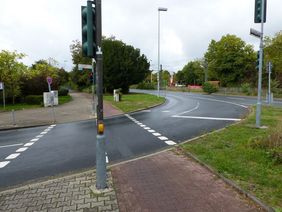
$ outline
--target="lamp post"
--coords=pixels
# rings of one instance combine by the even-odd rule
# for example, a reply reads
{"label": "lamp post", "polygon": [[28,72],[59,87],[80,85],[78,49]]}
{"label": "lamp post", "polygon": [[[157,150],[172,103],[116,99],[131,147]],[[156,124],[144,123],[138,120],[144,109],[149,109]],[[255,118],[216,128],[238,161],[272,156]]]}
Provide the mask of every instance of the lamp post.
{"label": "lamp post", "polygon": [[159,74],[160,70],[160,12],[165,11],[167,11],[167,8],[159,7],[158,10],[158,71],[157,75],[158,87],[158,98],[160,95],[160,72]]}

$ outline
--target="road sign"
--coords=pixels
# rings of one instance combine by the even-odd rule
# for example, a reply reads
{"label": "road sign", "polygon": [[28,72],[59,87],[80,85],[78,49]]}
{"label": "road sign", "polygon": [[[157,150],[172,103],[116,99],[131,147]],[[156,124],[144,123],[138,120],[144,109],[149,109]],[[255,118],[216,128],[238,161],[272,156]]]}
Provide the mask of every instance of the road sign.
{"label": "road sign", "polygon": [[260,38],[261,34],[262,33],[252,28],[250,28],[250,35],[252,35],[256,37]]}
{"label": "road sign", "polygon": [[92,70],[92,65],[82,64],[78,64],[78,70],[82,71],[84,69],[88,69]]}
{"label": "road sign", "polygon": [[2,82],[0,82],[0,90],[3,90],[4,88],[4,83]]}
{"label": "road sign", "polygon": [[48,76],[46,79],[48,84],[50,84],[48,85],[52,84],[52,78]]}

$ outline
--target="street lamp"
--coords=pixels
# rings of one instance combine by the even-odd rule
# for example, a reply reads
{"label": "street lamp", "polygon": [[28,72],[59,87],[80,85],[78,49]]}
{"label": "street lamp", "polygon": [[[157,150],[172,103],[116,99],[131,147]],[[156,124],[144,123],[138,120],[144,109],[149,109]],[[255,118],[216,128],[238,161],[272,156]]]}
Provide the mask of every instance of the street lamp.
{"label": "street lamp", "polygon": [[165,11],[163,12],[167,11],[167,8],[159,7],[158,10],[158,71],[157,75],[158,87],[158,98],[160,95],[160,12]]}

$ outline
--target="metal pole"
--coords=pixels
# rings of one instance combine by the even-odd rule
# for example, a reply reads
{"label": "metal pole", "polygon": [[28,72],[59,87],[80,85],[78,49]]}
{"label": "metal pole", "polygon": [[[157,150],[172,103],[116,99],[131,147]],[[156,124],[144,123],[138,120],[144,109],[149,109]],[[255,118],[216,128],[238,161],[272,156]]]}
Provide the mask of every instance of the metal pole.
{"label": "metal pole", "polygon": [[270,61],[268,64],[268,79],[269,77],[268,82],[269,80],[268,85],[268,104],[271,104],[271,79],[272,65]]}
{"label": "metal pole", "polygon": [[96,103],[95,90],[95,79],[94,81],[95,73],[95,64],[96,62],[94,58],[92,61],[92,74],[93,78],[92,83],[92,115],[94,116],[96,115],[96,111],[95,107],[96,109],[96,105],[95,101]]}
{"label": "metal pole", "polygon": [[5,104],[6,106],[5,101],[5,86],[3,82],[3,101],[4,111],[5,109]]}
{"label": "metal pole", "polygon": [[261,96],[262,78],[262,73],[263,55],[263,38],[264,20],[264,12],[265,0],[263,0],[262,3],[261,20],[261,28],[260,43],[259,64],[258,89],[258,95],[256,111],[256,127],[259,128],[260,128],[261,124]]}
{"label": "metal pole", "polygon": [[97,97],[98,101],[97,108],[97,128],[96,149],[96,189],[104,189],[107,187],[106,180],[106,166],[105,143],[104,129],[103,116],[103,58],[101,46],[102,46],[102,11],[101,0],[96,0],[96,5],[95,3],[96,9],[96,36],[97,48],[96,57],[97,67],[96,72],[97,82],[96,80],[97,88]]}
{"label": "metal pole", "polygon": [[158,66],[157,79],[158,87],[157,85],[158,89],[158,98],[160,95],[160,78],[159,73],[160,75],[159,71],[160,73],[160,10],[158,10]]}

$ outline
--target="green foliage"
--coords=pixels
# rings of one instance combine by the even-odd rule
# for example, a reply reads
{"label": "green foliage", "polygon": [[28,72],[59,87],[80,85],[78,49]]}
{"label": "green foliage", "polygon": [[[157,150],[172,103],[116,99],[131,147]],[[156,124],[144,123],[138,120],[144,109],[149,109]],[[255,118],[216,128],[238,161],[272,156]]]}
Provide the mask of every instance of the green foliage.
{"label": "green foliage", "polygon": [[249,83],[244,83],[241,85],[242,91],[243,93],[247,95],[250,95],[251,93],[251,87]]}
{"label": "green foliage", "polygon": [[208,63],[208,67],[209,79],[215,80],[219,80],[222,86],[230,86],[240,84],[244,82],[249,82],[254,83],[257,81],[255,68],[256,54],[253,49],[252,45],[247,45],[244,41],[234,35],[227,35],[222,37],[219,41],[212,40],[205,55],[205,59]]}
{"label": "green foliage", "polygon": [[196,61],[192,61],[190,62],[186,65],[184,67],[182,70],[177,72],[176,76],[176,80],[179,84],[200,85],[203,83],[204,79],[204,75],[205,71],[201,61],[197,60]]}
{"label": "green foliage", "polygon": [[202,87],[204,92],[209,93],[207,94],[211,94],[214,93],[218,91],[218,88],[216,86],[209,82],[205,82]]}
{"label": "green foliage", "polygon": [[25,97],[25,103],[31,105],[43,105],[43,96],[41,95],[29,95]]}
{"label": "green foliage", "polygon": [[58,95],[61,96],[67,96],[69,92],[70,91],[66,88],[62,87],[58,90]]}
{"label": "green foliage", "polygon": [[138,89],[153,90],[154,90],[156,86],[155,85],[154,83],[142,82],[138,84],[136,88]]}

